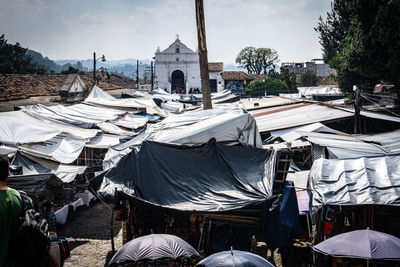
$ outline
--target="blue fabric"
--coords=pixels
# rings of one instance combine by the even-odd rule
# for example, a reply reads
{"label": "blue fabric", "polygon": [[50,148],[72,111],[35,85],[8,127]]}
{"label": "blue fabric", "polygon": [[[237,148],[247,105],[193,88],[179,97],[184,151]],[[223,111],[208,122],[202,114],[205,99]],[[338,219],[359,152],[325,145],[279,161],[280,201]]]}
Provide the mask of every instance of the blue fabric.
{"label": "blue fabric", "polygon": [[269,249],[274,250],[277,248],[281,248],[289,244],[292,238],[299,237],[303,234],[303,230],[299,218],[297,199],[295,189],[287,186],[293,186],[293,181],[286,181],[282,195],[276,195],[265,201],[262,222],[262,231],[266,242]]}

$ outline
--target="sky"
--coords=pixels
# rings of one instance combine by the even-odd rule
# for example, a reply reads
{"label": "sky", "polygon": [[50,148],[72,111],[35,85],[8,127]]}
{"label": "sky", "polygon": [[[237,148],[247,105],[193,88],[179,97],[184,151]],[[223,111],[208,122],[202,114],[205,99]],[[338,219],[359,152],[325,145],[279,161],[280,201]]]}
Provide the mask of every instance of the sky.
{"label": "sky", "polygon": [[[163,51],[176,39],[177,33],[181,41],[194,51],[197,46],[197,37],[195,15],[195,0],[28,0],[0,0],[0,34],[5,34],[9,43],[19,42],[23,46],[39,52],[51,59],[88,59],[93,57],[93,52],[105,55],[107,60],[118,60],[132,58],[151,59],[158,46]],[[248,46],[274,48],[278,53],[280,62],[302,62],[322,57],[321,49],[315,29],[319,15],[325,17],[330,7],[331,0],[204,0],[206,34],[209,62],[221,61],[227,64],[233,63],[240,50]]]}

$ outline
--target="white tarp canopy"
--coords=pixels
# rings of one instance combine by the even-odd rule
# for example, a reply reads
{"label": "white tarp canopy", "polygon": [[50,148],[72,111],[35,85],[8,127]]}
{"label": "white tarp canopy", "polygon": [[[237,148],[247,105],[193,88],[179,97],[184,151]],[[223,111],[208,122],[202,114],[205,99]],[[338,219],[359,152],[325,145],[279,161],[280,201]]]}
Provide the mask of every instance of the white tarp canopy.
{"label": "white tarp canopy", "polygon": [[14,145],[37,142],[42,142],[46,141],[55,137],[62,132],[50,127],[46,127],[42,125],[38,124],[32,124],[21,119],[10,116],[0,116],[0,142],[5,144]]}
{"label": "white tarp canopy", "polygon": [[217,142],[235,142],[247,146],[262,148],[262,140],[256,123],[252,115],[237,107],[230,105],[231,109],[217,109],[188,111],[181,114],[175,114],[168,117],[161,122],[153,125],[149,125],[148,128],[137,136],[128,141],[112,147],[107,153],[103,162],[103,168],[108,169],[113,166],[124,155],[130,152],[129,148],[140,145],[144,140],[175,144],[184,144],[188,145],[195,144],[203,144],[207,142],[212,138],[215,138]]}
{"label": "white tarp canopy", "polygon": [[299,87],[297,88],[300,94],[307,97],[311,96],[314,94],[341,94],[341,92],[339,88],[335,87],[322,87],[315,86],[311,87]]}
{"label": "white tarp canopy", "polygon": [[90,104],[78,104],[65,107],[61,105],[47,107],[39,104],[40,105],[28,106],[23,108],[24,112],[36,118],[63,124],[71,124],[78,127],[87,128],[92,128],[97,126],[103,130],[103,131],[116,134],[121,133],[121,135],[132,135],[135,133],[121,129],[117,126],[120,126],[131,129],[136,129],[144,126],[149,119],[145,116],[136,115],[125,110],[117,109],[106,107],[95,106]]}
{"label": "white tarp canopy", "polygon": [[155,102],[151,99],[142,98],[138,99],[135,98],[117,99],[108,94],[95,85],[91,92],[88,96],[84,101],[86,103],[92,103],[98,105],[114,107],[137,108],[137,109],[144,108],[157,108]]}
{"label": "white tarp canopy", "polygon": [[400,205],[400,155],[376,157],[363,157],[355,159],[345,159],[341,160],[320,158],[314,162],[309,175],[309,181],[312,191],[312,208],[315,213],[321,206],[328,205]]}
{"label": "white tarp canopy", "polygon": [[108,148],[115,145],[119,144],[122,137],[120,135],[116,135],[100,133],[96,137],[92,138],[89,142],[85,144],[86,147],[95,148]]}
{"label": "white tarp canopy", "polygon": [[369,135],[336,135],[319,133],[301,132],[297,132],[308,139],[307,140],[314,144],[324,147],[337,158],[341,159],[371,156],[380,156],[396,154],[400,153],[400,130],[389,132],[389,133]]}
{"label": "white tarp canopy", "polygon": [[[7,115],[0,115],[1,129],[8,129],[14,135],[2,136],[0,142],[17,149],[30,155],[51,160],[62,163],[69,164],[76,160],[82,151],[87,140],[75,136],[67,132],[62,132],[61,124],[51,124],[45,123],[26,114],[20,111],[16,112],[8,112]],[[83,132],[83,135],[88,137],[93,134],[98,133],[97,129],[95,132]],[[54,125],[58,125],[58,129],[52,126]],[[64,127],[68,131],[69,126]],[[80,131],[74,129],[75,132]],[[74,128],[81,129],[76,127]]]}
{"label": "white tarp canopy", "polygon": [[219,109],[188,111],[182,114],[172,115],[167,118],[163,121],[157,124],[149,126],[146,131],[129,141],[115,147],[118,150],[122,150],[130,146],[140,143],[144,140],[176,144],[202,144],[208,142],[211,138],[215,138],[217,142],[231,142],[235,141],[247,146],[262,148],[262,141],[257,126],[253,117],[239,108],[233,108],[229,110]]}
{"label": "white tarp canopy", "polygon": [[345,135],[345,133],[343,133],[334,129],[330,128],[326,126],[321,123],[317,122],[318,123],[315,123],[303,126],[299,126],[281,130],[271,131],[271,136],[274,136],[282,138],[283,140],[287,142],[291,142],[302,137],[302,135],[296,132],[298,131],[311,132],[321,132],[330,133],[341,134]]}
{"label": "white tarp canopy", "polygon": [[0,116],[9,116],[14,118],[21,119],[25,122],[25,125],[40,125],[45,128],[49,129],[53,129],[64,133],[68,133],[78,138],[88,140],[94,137],[101,130],[95,129],[86,129],[68,124],[49,120],[47,120],[44,118],[38,119],[31,116],[27,114],[20,110],[21,111],[17,111],[7,112],[0,114]]}
{"label": "white tarp canopy", "polygon": [[176,101],[180,100],[180,95],[176,95],[170,94],[162,89],[158,88],[156,89],[155,89],[150,93],[152,94],[154,98],[158,98],[165,101]]}
{"label": "white tarp canopy", "polygon": [[18,146],[19,150],[27,154],[32,155],[38,157],[47,159],[66,164],[71,163],[77,159],[82,151],[86,142],[85,140],[76,138],[68,134],[64,136],[58,136],[49,140],[44,143],[35,143],[23,144]]}
{"label": "white tarp canopy", "polygon": [[43,159],[27,155],[22,155],[18,152],[12,162],[13,165],[20,166],[22,167],[23,173],[22,175],[32,175],[41,174],[52,173],[60,179],[65,183],[71,182],[75,179],[76,175],[81,174],[86,170],[86,166],[80,166],[61,164],[56,162]]}

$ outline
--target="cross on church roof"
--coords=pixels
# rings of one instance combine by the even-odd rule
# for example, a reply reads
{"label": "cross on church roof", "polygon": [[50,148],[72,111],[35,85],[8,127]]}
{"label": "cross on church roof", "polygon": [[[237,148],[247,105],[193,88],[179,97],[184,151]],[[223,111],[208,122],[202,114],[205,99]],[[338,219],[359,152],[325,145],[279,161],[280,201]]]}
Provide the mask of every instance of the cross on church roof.
{"label": "cross on church roof", "polygon": [[176,34],[176,40],[179,40],[179,36],[180,35]]}

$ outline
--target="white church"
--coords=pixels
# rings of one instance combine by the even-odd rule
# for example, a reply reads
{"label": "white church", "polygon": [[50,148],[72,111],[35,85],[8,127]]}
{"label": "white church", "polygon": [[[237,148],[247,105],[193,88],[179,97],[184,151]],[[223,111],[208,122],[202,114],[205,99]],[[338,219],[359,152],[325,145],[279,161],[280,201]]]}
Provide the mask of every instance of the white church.
{"label": "white church", "polygon": [[[157,87],[166,90],[170,93],[176,93],[185,94],[201,92],[201,84],[199,60],[198,52],[190,49],[179,40],[179,36],[177,36],[176,40],[166,49],[162,51],[158,48],[155,54],[155,82]],[[223,90],[224,86],[221,74],[223,70],[223,62],[208,63],[209,68],[210,86],[211,92],[218,92]]]}

